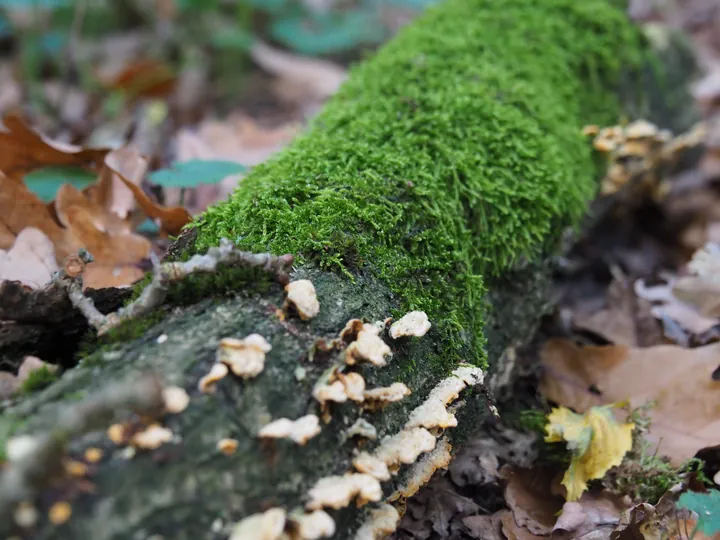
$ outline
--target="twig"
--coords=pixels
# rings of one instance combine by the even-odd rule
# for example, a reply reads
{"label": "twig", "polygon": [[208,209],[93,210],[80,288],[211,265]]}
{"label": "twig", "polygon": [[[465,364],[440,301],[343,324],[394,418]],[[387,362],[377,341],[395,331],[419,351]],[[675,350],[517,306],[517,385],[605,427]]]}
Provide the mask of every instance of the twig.
{"label": "twig", "polygon": [[[143,316],[162,304],[167,296],[170,284],[196,273],[211,273],[216,271],[218,264],[223,264],[261,268],[276,277],[281,283],[286,284],[289,280],[287,270],[292,264],[295,258],[291,255],[276,256],[266,253],[259,254],[237,250],[229,240],[222,239],[219,246],[210,248],[205,255],[196,255],[185,262],[161,263],[154,261],[153,280],[143,291],[139,297],[128,305],[111,314],[105,315],[98,310],[91,299],[83,295],[81,273],[67,272],[67,266],[53,277],[53,283],[65,289],[72,304],[81,312],[100,335],[116,327],[123,321]],[[85,263],[92,261],[88,252],[80,253],[80,259]]]}
{"label": "twig", "polygon": [[115,417],[118,411],[130,409],[141,416],[156,417],[164,411],[164,403],[161,383],[155,376],[151,375],[138,380],[112,385],[77,404],[70,405],[61,410],[52,430],[43,434],[28,436],[25,442],[27,447],[23,455],[10,460],[7,467],[0,473],[0,520],[6,520],[16,504],[22,501],[29,501],[56,477],[62,470],[62,463],[68,442],[73,438],[106,427]]}

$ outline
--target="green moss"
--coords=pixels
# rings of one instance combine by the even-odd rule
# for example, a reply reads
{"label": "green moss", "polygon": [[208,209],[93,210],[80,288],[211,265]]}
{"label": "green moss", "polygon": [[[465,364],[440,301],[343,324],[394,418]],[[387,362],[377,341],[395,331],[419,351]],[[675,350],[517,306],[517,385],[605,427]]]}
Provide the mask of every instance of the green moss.
{"label": "green moss", "polygon": [[21,393],[27,395],[43,389],[49,386],[58,379],[58,374],[46,366],[32,371],[25,380],[20,387]]}
{"label": "green moss", "polygon": [[200,229],[195,248],[202,251],[227,236],[243,249],[297,254],[302,261],[349,274],[367,268],[385,281],[400,298],[404,309],[425,309],[444,336],[443,356],[454,361],[461,357],[457,343],[470,341],[477,357],[463,359],[482,364],[486,284],[489,278],[507,271],[522,258],[536,258],[554,245],[564,227],[577,221],[595,190],[592,151],[579,132],[585,123],[614,123],[620,110],[616,91],[625,68],[640,65],[642,40],[622,12],[603,0],[506,0],[448,0],[409,27],[371,59],[353,70],[349,80],[302,137],[276,159],[253,170],[228,202],[212,208],[194,225]]}

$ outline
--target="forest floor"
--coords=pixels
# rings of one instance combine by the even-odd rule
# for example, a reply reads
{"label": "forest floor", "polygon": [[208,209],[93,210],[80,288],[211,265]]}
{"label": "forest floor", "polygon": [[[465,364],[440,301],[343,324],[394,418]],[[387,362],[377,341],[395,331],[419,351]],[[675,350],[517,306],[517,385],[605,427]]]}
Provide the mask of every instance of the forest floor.
{"label": "forest floor", "polygon": [[[720,2],[632,0],[629,11],[658,40],[669,27],[683,30],[691,38],[701,73],[692,88],[702,122],[685,134],[671,134],[647,123],[587,128],[588,140],[611,164],[583,230],[568,237],[564,255],[556,261],[555,312],[544,319],[534,342],[505,353],[525,376],[511,390],[498,381],[494,388],[500,407],[519,383],[543,408],[482,427],[497,442],[469,441],[445,471],[409,500],[395,538],[527,539],[540,538],[720,538],[720,243]],[[325,44],[323,59],[300,53],[323,47],[312,41],[294,43],[294,52],[233,30],[209,45],[195,41],[174,1],[158,2],[149,22],[142,9],[126,15],[130,23],[110,36],[88,37],[83,30],[89,15],[75,5],[70,11],[60,55],[48,41],[53,19],[27,10],[9,13],[0,40],[0,108],[7,130],[0,137],[0,280],[19,281],[29,290],[45,286],[63,258],[78,251],[77,237],[96,259],[83,274],[86,288],[129,287],[150,268],[153,254],[160,258],[183,225],[210,205],[227,197],[249,168],[266,161],[294,138],[345,79],[347,66],[414,17],[416,10],[395,8],[371,14],[383,21],[383,37],[356,36],[337,25],[327,30],[339,46]],[[55,357],[0,360],[0,402],[45,386],[71,366]],[[275,14],[240,13],[264,29]],[[578,481],[591,480],[588,491],[577,486]]]}

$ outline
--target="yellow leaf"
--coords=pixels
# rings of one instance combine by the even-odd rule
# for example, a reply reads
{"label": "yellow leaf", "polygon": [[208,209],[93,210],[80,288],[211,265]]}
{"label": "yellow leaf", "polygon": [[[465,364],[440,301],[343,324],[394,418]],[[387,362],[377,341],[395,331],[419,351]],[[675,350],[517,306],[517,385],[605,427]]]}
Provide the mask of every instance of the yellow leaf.
{"label": "yellow leaf", "polygon": [[555,408],[548,417],[546,442],[558,442],[565,441],[572,454],[571,464],[565,474],[562,483],[567,487],[567,501],[576,501],[586,489],[589,480],[602,478],[611,467],[619,465],[626,452],[630,450],[632,445],[632,431],[634,427],[633,423],[619,424],[615,419],[611,410],[612,406],[591,407],[585,414],[579,415],[564,407]]}

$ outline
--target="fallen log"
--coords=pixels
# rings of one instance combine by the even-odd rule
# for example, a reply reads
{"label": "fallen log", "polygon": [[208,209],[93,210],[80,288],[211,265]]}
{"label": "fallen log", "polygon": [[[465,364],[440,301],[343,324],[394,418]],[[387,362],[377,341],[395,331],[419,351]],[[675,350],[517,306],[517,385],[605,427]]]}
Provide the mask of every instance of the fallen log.
{"label": "fallen log", "polygon": [[[210,209],[181,239],[172,255],[177,264],[209,249],[232,249],[295,256],[290,281],[313,284],[320,307],[303,306],[279,277],[258,267],[228,266],[168,284],[163,304],[88,341],[80,363],[52,386],[5,409],[0,426],[13,437],[0,478],[0,532],[36,538],[236,538],[277,538],[283,529],[293,537],[375,538],[392,529],[397,511],[379,503],[406,498],[489,413],[482,391],[483,372],[492,374],[505,347],[528,336],[546,306],[551,257],[565,228],[579,220],[595,190],[596,167],[582,125],[615,123],[622,110],[618,88],[640,70],[646,58],[643,40],[621,11],[605,0],[507,0],[449,0],[426,14],[357,69],[308,130],[279,157],[253,170],[230,200]],[[425,312],[431,325],[425,336],[394,336],[390,322],[413,310]],[[181,386],[191,397],[186,408],[167,405],[162,388]],[[236,365],[235,353],[252,349],[251,367]],[[212,383],[206,375],[227,371],[227,363],[234,372]],[[150,417],[163,424],[145,432]],[[281,418],[303,423],[268,425]],[[284,430],[290,438],[270,438]]]}

